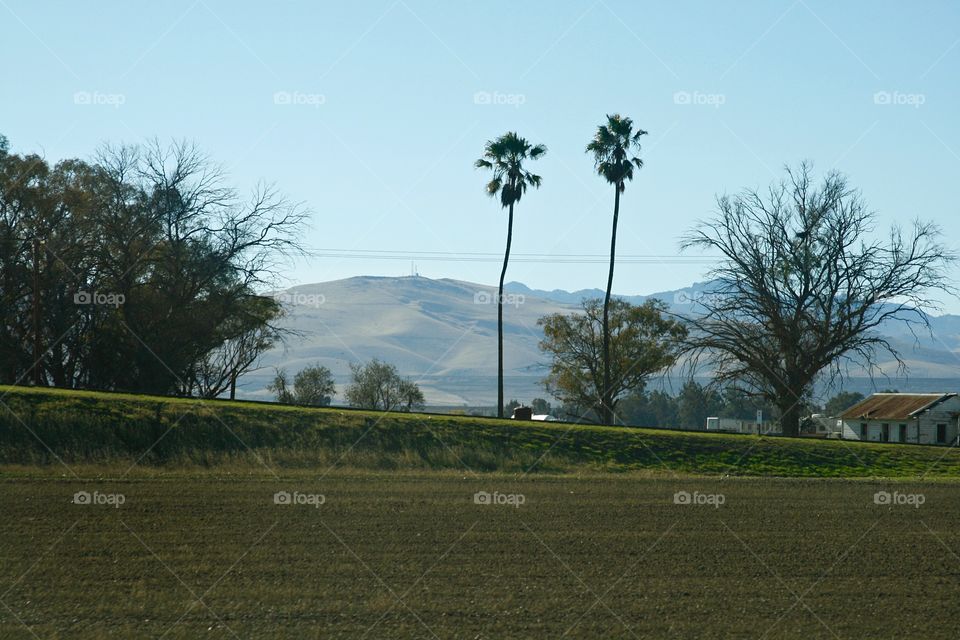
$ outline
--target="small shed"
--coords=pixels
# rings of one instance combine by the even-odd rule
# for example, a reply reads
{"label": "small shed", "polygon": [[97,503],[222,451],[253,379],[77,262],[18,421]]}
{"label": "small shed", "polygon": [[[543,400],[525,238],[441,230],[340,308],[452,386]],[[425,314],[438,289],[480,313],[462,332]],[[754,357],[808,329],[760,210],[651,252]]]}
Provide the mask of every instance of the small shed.
{"label": "small shed", "polygon": [[885,442],[950,445],[957,445],[960,422],[960,398],[957,393],[876,393],[842,412],[839,417],[842,425],[842,437],[846,439]]}
{"label": "small shed", "polygon": [[531,407],[523,406],[521,405],[514,408],[511,418],[517,420],[525,420],[527,421],[532,420],[532,416],[533,416]]}

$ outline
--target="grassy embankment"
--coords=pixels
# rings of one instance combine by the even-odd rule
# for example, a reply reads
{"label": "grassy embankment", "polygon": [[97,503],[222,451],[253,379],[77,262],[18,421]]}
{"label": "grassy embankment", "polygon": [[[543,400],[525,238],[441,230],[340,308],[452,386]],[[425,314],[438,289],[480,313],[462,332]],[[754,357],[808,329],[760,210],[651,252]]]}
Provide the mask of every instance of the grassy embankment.
{"label": "grassy embankment", "polygon": [[211,467],[262,470],[336,468],[394,470],[438,470],[526,472],[649,471],[660,473],[808,477],[960,477],[960,451],[934,447],[728,435],[648,429],[598,427],[556,423],[519,423],[511,421],[430,414],[381,413],[338,409],[318,409],[238,402],[214,402],[149,396],[0,386],[0,462],[9,473],[19,465],[26,467],[94,465],[121,468],[134,464],[162,471]]}

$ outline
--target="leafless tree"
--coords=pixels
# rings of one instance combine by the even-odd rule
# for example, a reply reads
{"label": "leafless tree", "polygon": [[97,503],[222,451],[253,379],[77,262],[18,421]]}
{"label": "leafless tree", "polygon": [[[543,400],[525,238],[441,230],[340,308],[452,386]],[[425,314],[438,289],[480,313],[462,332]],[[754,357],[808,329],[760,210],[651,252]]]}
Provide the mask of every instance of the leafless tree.
{"label": "leafless tree", "polygon": [[817,376],[843,377],[853,365],[865,368],[872,375],[877,369],[877,353],[889,353],[905,369],[901,355],[879,331],[883,323],[900,321],[914,328],[929,327],[926,312],[938,308],[932,293],[956,294],[945,275],[956,256],[942,242],[938,226],[916,220],[908,233],[894,224],[885,239],[875,233],[875,216],[842,174],[831,172],[816,186],[810,164],[804,163],[796,170],[786,169],[786,179],[770,187],[765,195],[753,190],[718,198],[718,212],[713,219],[697,224],[682,240],[683,249],[696,248],[721,256],[711,274],[713,289],[698,300],[698,309],[686,318],[689,334],[686,345],[690,367],[711,367],[718,383],[737,386],[745,392],[768,399],[780,409],[783,434],[798,435],[801,407]]}

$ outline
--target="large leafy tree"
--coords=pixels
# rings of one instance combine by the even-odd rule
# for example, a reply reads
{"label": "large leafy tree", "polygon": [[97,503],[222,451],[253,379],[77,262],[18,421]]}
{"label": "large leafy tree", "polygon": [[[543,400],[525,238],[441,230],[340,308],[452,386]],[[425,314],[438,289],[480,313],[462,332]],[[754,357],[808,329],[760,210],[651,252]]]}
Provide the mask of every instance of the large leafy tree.
{"label": "large leafy tree", "polygon": [[268,390],[274,393],[277,402],[287,404],[297,404],[309,406],[329,406],[337,390],[331,371],[327,368],[317,363],[303,368],[294,376],[292,390],[290,386],[288,375],[284,369],[276,369],[273,381],[267,386]]}
{"label": "large leafy tree", "polygon": [[345,391],[345,397],[350,406],[371,410],[390,411],[410,411],[424,407],[424,397],[419,387],[414,381],[401,377],[394,365],[374,359],[367,364],[350,364],[352,381]]}
{"label": "large leafy tree", "polygon": [[687,322],[690,334],[686,345],[692,366],[708,366],[718,382],[770,401],[777,407],[784,435],[798,435],[801,409],[807,405],[816,376],[842,377],[852,365],[875,371],[878,352],[889,353],[905,366],[894,346],[879,331],[886,322],[900,322],[929,327],[925,310],[936,309],[935,291],[954,293],[945,272],[956,257],[940,241],[941,233],[935,225],[916,220],[908,234],[895,225],[885,238],[874,234],[876,219],[859,194],[838,172],[830,172],[816,185],[810,165],[803,164],[764,194],[753,190],[718,198],[717,216],[692,228],[682,246],[701,249],[717,257],[717,265],[709,275],[715,281],[710,294],[701,298]]}
{"label": "large leafy tree", "polygon": [[213,395],[234,387],[237,376],[255,365],[260,354],[284,336],[276,323],[283,310],[276,300],[256,293],[276,281],[281,263],[300,251],[297,233],[307,213],[269,188],[258,187],[248,201],[225,183],[225,176],[194,147],[183,143],[167,146],[151,143],[140,146],[103,148],[92,161],[64,160],[51,168],[40,156],[11,154],[4,144],[0,152],[0,382],[15,383],[31,379],[37,384],[150,392]]}
{"label": "large leafy tree", "polygon": [[608,115],[605,124],[599,126],[593,139],[587,146],[586,151],[593,155],[598,174],[614,187],[615,195],[611,236],[609,267],[603,309],[603,378],[600,409],[603,422],[610,424],[613,419],[613,389],[611,374],[609,312],[615,264],[617,232],[621,195],[625,190],[626,182],[633,179],[635,169],[642,169],[643,161],[634,154],[640,151],[640,138],[648,132],[638,128],[636,130],[631,119],[618,114]]}
{"label": "large leafy tree", "polygon": [[537,321],[545,333],[539,347],[551,357],[550,372],[545,382],[548,391],[566,405],[580,408],[586,419],[606,421],[607,417],[601,408],[604,401],[613,411],[614,421],[624,423],[615,413],[622,396],[642,391],[650,376],[673,365],[686,334],[683,325],[665,315],[666,306],[656,299],[635,306],[619,299],[612,300],[610,306],[610,373],[609,384],[604,378],[603,341],[603,304],[598,298],[583,301],[583,311],[577,313],[548,315]]}
{"label": "large leafy tree", "polygon": [[498,390],[497,413],[498,417],[504,418],[503,360],[503,287],[511,250],[515,203],[519,202],[529,187],[539,188],[542,181],[541,177],[528,171],[524,166],[525,161],[540,159],[546,152],[546,148],[543,144],[533,145],[513,131],[486,142],[483,157],[475,161],[475,167],[490,170],[491,176],[486,186],[487,195],[498,198],[502,207],[508,209],[508,221],[506,247],[499,282],[497,302],[498,324]]}
{"label": "large leafy tree", "polygon": [[309,366],[298,372],[294,378],[294,394],[298,404],[314,406],[329,406],[335,393],[335,385],[331,371],[318,363]]}

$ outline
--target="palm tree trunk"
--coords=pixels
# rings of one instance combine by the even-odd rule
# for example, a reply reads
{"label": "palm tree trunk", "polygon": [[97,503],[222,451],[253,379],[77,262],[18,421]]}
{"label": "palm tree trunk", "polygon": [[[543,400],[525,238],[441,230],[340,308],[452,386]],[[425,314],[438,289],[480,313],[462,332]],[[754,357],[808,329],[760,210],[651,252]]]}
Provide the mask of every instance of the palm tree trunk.
{"label": "palm tree trunk", "polygon": [[506,247],[503,265],[500,277],[499,284],[497,301],[498,311],[498,392],[497,415],[500,419],[504,417],[504,395],[503,372],[503,291],[505,275],[507,270],[512,240],[512,229],[514,213],[514,206],[512,202],[509,206],[508,229]]}
{"label": "palm tree trunk", "polygon": [[611,383],[609,315],[609,308],[614,272],[617,230],[620,199],[620,184],[615,184],[615,203],[611,238],[610,259],[609,270],[604,302],[603,317],[603,387],[601,395],[601,416],[604,424],[612,424],[613,418]]}

